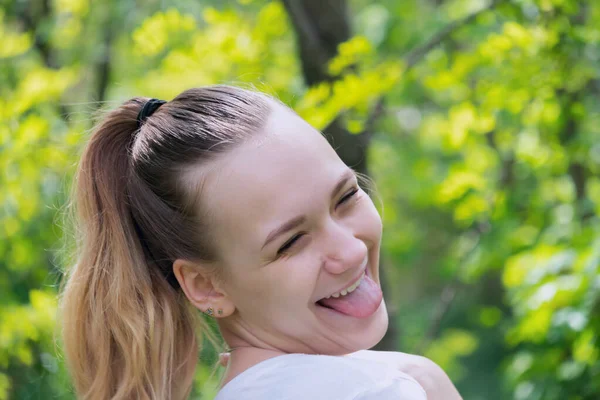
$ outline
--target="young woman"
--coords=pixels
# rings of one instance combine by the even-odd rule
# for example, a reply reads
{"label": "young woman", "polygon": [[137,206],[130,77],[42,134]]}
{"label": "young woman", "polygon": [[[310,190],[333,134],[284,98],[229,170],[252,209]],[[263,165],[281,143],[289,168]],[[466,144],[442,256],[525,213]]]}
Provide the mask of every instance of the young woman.
{"label": "young woman", "polygon": [[185,399],[189,395],[202,336],[209,328],[197,314],[197,309],[216,319],[221,335],[230,348],[230,359],[217,400],[296,399],[456,399],[461,398],[444,372],[428,359],[401,353],[367,351],[381,340],[389,324],[379,281],[379,254],[382,230],[381,219],[369,196],[359,187],[357,174],[342,162],[325,138],[287,107],[264,94],[228,86],[214,86],[187,90],[169,102],[135,98],[108,114],[93,133],[81,158],[74,185],[78,227],[77,264],[70,270],[62,296],[64,343],[66,356],[78,396],[83,399]]}

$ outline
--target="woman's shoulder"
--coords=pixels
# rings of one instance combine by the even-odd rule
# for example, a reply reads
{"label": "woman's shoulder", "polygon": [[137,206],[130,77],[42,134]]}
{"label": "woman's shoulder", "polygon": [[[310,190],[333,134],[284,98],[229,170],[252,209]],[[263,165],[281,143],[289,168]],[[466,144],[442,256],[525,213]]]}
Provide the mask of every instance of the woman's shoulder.
{"label": "woman's shoulder", "polygon": [[252,400],[257,399],[273,398],[288,400],[311,398],[311,400],[328,399],[353,400],[384,399],[390,398],[412,400],[426,399],[425,392],[412,377],[383,364],[368,360],[363,360],[345,356],[312,355],[306,354],[287,354],[266,360],[255,365],[237,376],[222,388],[215,400],[244,399]]}

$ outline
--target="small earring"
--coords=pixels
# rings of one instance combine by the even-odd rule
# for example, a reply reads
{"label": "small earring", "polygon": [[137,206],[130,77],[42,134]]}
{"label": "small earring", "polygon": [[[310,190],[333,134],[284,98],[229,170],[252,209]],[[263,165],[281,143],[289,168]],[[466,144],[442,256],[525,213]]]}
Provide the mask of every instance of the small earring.
{"label": "small earring", "polygon": [[213,314],[213,309],[214,308],[210,307],[206,310],[206,314],[210,316],[214,315]]}
{"label": "small earring", "polygon": [[217,313],[218,311],[218,315],[222,315],[223,314],[223,310],[222,309],[218,309]]}

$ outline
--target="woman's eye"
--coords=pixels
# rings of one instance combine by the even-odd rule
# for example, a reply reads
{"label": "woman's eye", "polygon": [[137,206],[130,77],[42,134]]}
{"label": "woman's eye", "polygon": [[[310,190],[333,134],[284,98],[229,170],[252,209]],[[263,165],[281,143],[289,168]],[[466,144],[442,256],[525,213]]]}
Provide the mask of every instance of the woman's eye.
{"label": "woman's eye", "polygon": [[345,195],[338,203],[338,205],[340,205],[347,201],[354,196],[358,192],[358,188],[353,188],[352,191]]}
{"label": "woman's eye", "polygon": [[292,247],[295,243],[303,234],[299,234],[295,236],[287,242],[278,250],[277,255],[278,256],[282,255],[283,254]]}
{"label": "woman's eye", "polygon": [[[283,255],[293,247],[294,244],[305,234],[301,233],[293,237],[280,248],[277,252],[277,258]],[[359,189],[355,187],[348,193],[339,200],[338,205],[345,203],[358,193]]]}

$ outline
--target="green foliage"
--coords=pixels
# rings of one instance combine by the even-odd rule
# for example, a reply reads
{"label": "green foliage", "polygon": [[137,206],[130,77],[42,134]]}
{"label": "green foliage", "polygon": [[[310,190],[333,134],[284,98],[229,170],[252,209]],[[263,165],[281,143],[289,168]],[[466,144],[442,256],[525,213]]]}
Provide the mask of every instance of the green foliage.
{"label": "green foliage", "polygon": [[460,358],[472,354],[478,345],[478,340],[476,336],[468,331],[452,329],[447,329],[440,338],[433,343],[427,350],[424,355],[429,358],[436,361],[448,374],[454,380],[458,380],[466,378],[468,373],[464,367],[460,363]]}
{"label": "green foliage", "polygon": [[[389,309],[398,311],[399,350],[425,354],[444,366],[467,399],[592,399],[600,397],[600,144],[600,67],[600,3],[592,1],[558,0],[506,0],[455,29],[412,66],[404,55],[444,27],[480,9],[486,2],[460,0],[434,1],[352,1],[352,16],[357,35],[338,47],[338,55],[329,62],[329,73],[337,79],[309,88],[304,87],[293,32],[281,2],[254,1],[185,3],[174,0],[144,4],[127,1],[54,0],[48,11],[34,2],[3,1],[0,11],[0,205],[0,398],[72,397],[60,353],[56,348],[56,290],[61,270],[70,263],[62,254],[62,208],[79,149],[100,100],[110,99],[109,107],[136,94],[169,99],[185,88],[219,82],[254,86],[279,97],[320,130],[340,116],[351,134],[373,134],[368,153],[369,167],[383,199],[384,238],[382,259],[390,289],[386,296]],[[208,352],[200,359],[194,398],[213,398],[214,390],[209,381],[214,354]],[[368,124],[383,95],[386,99],[375,130]]]}
{"label": "green foliage", "polygon": [[[592,149],[600,134],[597,119],[597,57],[590,53],[599,41],[587,41],[598,20],[599,6],[581,2],[517,2],[500,7],[498,12],[483,14],[474,24],[457,31],[448,45],[435,49],[419,64],[394,97],[413,103],[420,120],[415,129],[400,118],[413,115],[401,113],[397,124],[402,132],[377,144],[372,155],[386,186],[394,183],[384,178],[393,171],[402,171],[402,187],[386,190],[386,213],[392,208],[392,218],[414,237],[401,245],[389,244],[409,265],[438,264],[437,275],[448,267],[463,283],[473,287],[501,272],[503,298],[488,299],[497,311],[482,318],[480,324],[495,326],[499,322],[498,305],[510,307],[502,322],[508,348],[505,386],[515,398],[597,398],[600,366],[598,362],[599,286],[597,211],[593,194],[599,165]],[[442,223],[432,222],[424,213],[442,214]],[[442,362],[448,356],[432,356]],[[587,48],[587,57],[577,56]],[[422,256],[430,251],[439,256]],[[531,356],[525,364],[523,353]]]}

